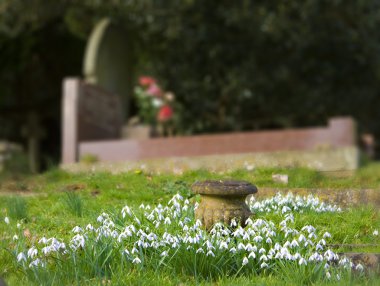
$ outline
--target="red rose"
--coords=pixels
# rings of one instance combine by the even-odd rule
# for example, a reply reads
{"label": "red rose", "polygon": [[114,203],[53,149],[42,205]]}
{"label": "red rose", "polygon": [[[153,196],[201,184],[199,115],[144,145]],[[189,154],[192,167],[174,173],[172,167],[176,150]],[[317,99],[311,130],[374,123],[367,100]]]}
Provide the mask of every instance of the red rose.
{"label": "red rose", "polygon": [[157,116],[158,121],[164,122],[170,120],[172,118],[173,114],[173,110],[169,105],[165,105],[160,108],[160,109]]}
{"label": "red rose", "polygon": [[147,76],[141,76],[139,79],[139,84],[143,86],[149,86],[156,83],[156,80],[154,78]]}

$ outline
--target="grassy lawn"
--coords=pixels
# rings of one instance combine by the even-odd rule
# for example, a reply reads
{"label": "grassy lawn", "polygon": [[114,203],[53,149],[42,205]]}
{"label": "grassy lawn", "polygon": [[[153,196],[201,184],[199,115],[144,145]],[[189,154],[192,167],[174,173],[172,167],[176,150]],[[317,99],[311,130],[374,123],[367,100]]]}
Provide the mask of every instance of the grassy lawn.
{"label": "grassy lawn", "polygon": [[[180,260],[175,264],[169,261],[160,263],[161,258],[151,259],[150,264],[146,262],[136,265],[132,264],[121,267],[122,262],[112,264],[106,271],[94,272],[85,267],[74,276],[63,262],[58,271],[67,271],[70,275],[55,274],[54,268],[48,273],[27,271],[18,265],[13,250],[19,242],[29,248],[37,244],[42,237],[54,237],[68,242],[74,236],[72,229],[76,226],[85,227],[88,223],[95,224],[99,215],[103,212],[113,214],[115,223],[119,221],[121,210],[126,204],[137,213],[142,212],[140,204],[155,206],[159,204],[166,205],[173,196],[178,193],[189,199],[191,207],[199,198],[191,196],[190,185],[197,180],[212,179],[231,179],[246,180],[255,184],[258,188],[269,187],[282,188],[283,184],[273,182],[271,174],[284,173],[289,175],[289,182],[286,188],[319,188],[356,189],[367,188],[380,189],[380,164],[371,164],[362,168],[351,177],[341,178],[327,176],[314,171],[303,169],[256,169],[251,171],[241,170],[223,174],[216,174],[205,171],[188,172],[182,175],[157,175],[147,174],[139,170],[132,172],[113,175],[108,173],[80,174],[70,174],[55,169],[39,176],[25,177],[0,176],[0,184],[0,274],[10,285],[49,284],[60,285],[64,284],[103,285],[150,285],[207,284],[211,282],[221,285],[280,285],[284,284],[295,285],[313,284],[324,285],[346,284],[361,285],[380,285],[380,277],[370,275],[366,276],[344,272],[340,281],[311,275],[306,268],[286,265],[283,269],[278,265],[273,266],[273,270],[255,272],[237,269],[235,275],[220,263],[230,257],[220,254],[223,259],[214,263],[220,268],[207,270],[207,260],[200,272],[208,270],[210,275],[193,275]],[[369,244],[359,251],[379,251],[380,236],[373,235],[375,230],[380,230],[380,210],[367,206],[362,206],[335,212],[316,213],[312,211],[294,212],[294,229],[300,229],[306,225],[313,225],[319,233],[329,232],[332,236],[328,242],[334,244]],[[282,213],[264,212],[257,213],[256,217],[279,224],[284,218]],[[18,230],[16,225],[20,219],[23,223]],[[10,219],[9,225],[4,222],[5,216]],[[18,241],[12,239],[15,234],[19,236]],[[336,252],[348,250],[340,247]],[[185,261],[186,251],[182,250]]]}

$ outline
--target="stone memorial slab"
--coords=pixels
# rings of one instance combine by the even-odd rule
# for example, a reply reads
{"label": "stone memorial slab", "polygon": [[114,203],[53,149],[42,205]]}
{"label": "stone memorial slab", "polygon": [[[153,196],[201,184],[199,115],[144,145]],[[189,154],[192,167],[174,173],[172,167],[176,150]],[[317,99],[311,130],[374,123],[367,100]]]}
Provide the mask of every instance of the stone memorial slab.
{"label": "stone memorial slab", "polygon": [[98,141],[110,139],[116,139],[120,138],[123,121],[123,114],[121,100],[118,95],[106,91],[96,86],[84,82],[74,78],[69,78],[64,81],[63,92],[63,97],[62,128],[63,132],[62,145],[62,163],[72,163],[79,160],[78,149],[79,142],[84,141]]}

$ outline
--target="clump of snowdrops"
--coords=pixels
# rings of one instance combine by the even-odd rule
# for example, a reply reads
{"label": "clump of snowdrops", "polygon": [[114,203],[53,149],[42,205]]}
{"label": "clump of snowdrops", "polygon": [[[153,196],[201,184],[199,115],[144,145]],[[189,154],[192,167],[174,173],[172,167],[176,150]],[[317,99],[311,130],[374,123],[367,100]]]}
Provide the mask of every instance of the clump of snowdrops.
{"label": "clump of snowdrops", "polygon": [[293,211],[338,212],[339,208],[321,203],[314,197],[301,198],[290,195],[283,197],[279,195],[271,199],[260,202],[250,201],[249,205],[254,212],[278,212],[281,216],[281,221],[276,222],[263,219],[258,215],[246,221],[247,225],[244,229],[234,220],[230,226],[216,224],[210,232],[204,230],[200,222],[194,219],[194,208],[198,207],[179,195],[175,195],[166,205],[151,206],[142,204],[139,208],[133,209],[126,205],[118,214],[101,213],[94,222],[87,225],[73,227],[70,240],[62,240],[56,237],[40,237],[33,246],[22,235],[22,225],[18,225],[19,233],[14,235],[13,250],[17,266],[33,279],[40,281],[49,273],[64,273],[66,279],[72,279],[111,276],[118,271],[124,272],[147,269],[154,271],[167,271],[192,276],[198,279],[212,279],[224,276],[253,275],[261,275],[296,272],[314,279],[340,279],[341,275],[355,269],[362,270],[362,265],[353,265],[351,261],[334,253],[327,245],[333,239],[328,232],[320,233],[311,225],[306,225],[299,229],[295,228]]}

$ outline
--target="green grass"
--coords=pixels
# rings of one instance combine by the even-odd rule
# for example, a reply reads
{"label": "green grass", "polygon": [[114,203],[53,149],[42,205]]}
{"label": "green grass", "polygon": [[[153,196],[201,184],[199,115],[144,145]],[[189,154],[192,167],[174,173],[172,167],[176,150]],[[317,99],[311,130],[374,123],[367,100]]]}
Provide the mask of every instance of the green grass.
{"label": "green grass", "polygon": [[[167,174],[157,175],[140,172],[132,172],[113,175],[108,173],[78,174],[71,174],[58,170],[53,170],[39,176],[17,178],[16,183],[12,184],[12,178],[2,176],[0,184],[0,277],[5,278],[9,285],[25,285],[30,284],[25,275],[15,267],[14,260],[5,241],[12,238],[13,234],[4,222],[4,217],[9,216],[12,223],[24,218],[22,230],[30,233],[27,238],[30,245],[42,236],[66,238],[71,237],[71,229],[77,225],[84,225],[95,220],[102,211],[117,212],[126,204],[132,207],[138,207],[141,203],[154,205],[167,202],[174,194],[179,193],[187,197],[191,196],[190,185],[197,180],[212,179],[234,179],[251,181],[260,188],[267,187],[282,188],[284,184],[272,182],[272,174],[284,173],[289,175],[289,183],[286,188],[323,188],[356,189],[367,188],[380,189],[380,164],[376,163],[362,168],[352,176],[344,178],[333,177],[306,169],[256,169],[252,171],[240,170],[225,174],[215,174],[203,170],[188,172],[180,176]],[[380,214],[377,208],[362,205],[336,214],[296,214],[296,220],[299,225],[312,224],[322,231],[330,231],[336,244],[380,244],[379,238],[370,234],[376,229],[380,230]],[[108,278],[81,281],[80,285],[107,285],[108,282],[113,285],[179,285],[206,284],[210,281],[196,280],[193,276],[173,274],[163,268],[161,272],[154,272],[150,270],[142,271],[133,270],[120,276],[114,275]],[[220,277],[213,280],[216,285],[281,285],[302,285],[308,282],[292,280],[296,276],[292,273],[288,281],[283,281],[284,275],[270,275],[227,277]],[[379,283],[380,277],[357,277],[353,280],[348,279],[354,285],[375,285]],[[375,246],[356,250],[380,252],[380,248]],[[265,215],[266,219],[278,219],[275,214]],[[28,196],[11,196],[13,192],[32,195]],[[332,282],[321,282],[317,284],[332,285]],[[340,251],[355,250],[340,248]]]}
{"label": "green grass", "polygon": [[6,205],[7,213],[11,219],[22,220],[27,220],[28,216],[27,206],[26,199],[22,197],[18,196],[13,196],[8,198]]}
{"label": "green grass", "polygon": [[65,192],[65,195],[64,200],[65,204],[71,213],[79,217],[82,217],[83,213],[83,201],[81,197],[81,196],[74,192]]}

